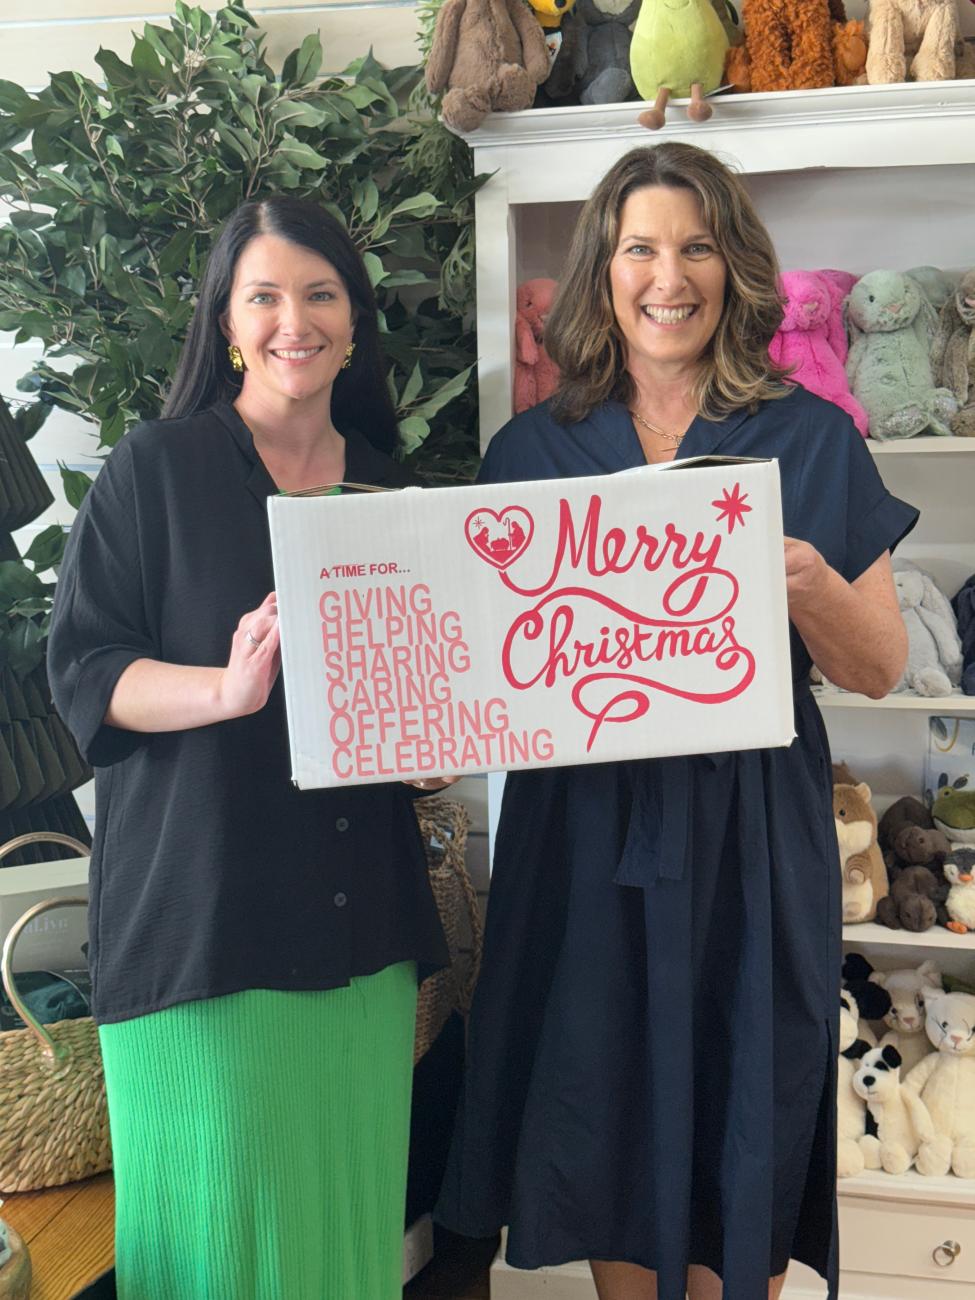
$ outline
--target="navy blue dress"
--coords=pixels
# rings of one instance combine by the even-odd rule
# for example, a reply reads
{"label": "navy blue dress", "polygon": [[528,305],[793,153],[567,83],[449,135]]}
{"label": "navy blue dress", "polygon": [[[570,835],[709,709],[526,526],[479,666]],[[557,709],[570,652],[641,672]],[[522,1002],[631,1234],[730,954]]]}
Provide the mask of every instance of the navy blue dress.
{"label": "navy blue dress", "polygon": [[[725,1300],[755,1300],[794,1257],[827,1276],[836,1297],[835,1112],[840,943],[840,895],[827,739],[817,707],[806,685],[810,656],[793,628],[792,651],[797,737],[791,747],[522,772],[507,777],[496,847],[483,967],[471,1019],[468,1070],[438,1216],[450,1228],[472,1236],[489,1235],[508,1223],[508,1263],[525,1269],[589,1258],[632,1262],[658,1271],[659,1300],[684,1300],[686,1264],[704,1264],[723,1276]],[[917,511],[888,494],[854,425],[840,409],[796,387],[789,395],[718,422],[695,419],[678,451],[682,458],[708,453],[779,458],[786,535],[806,540],[851,581],[914,526]],[[559,426],[544,404],[514,419],[492,441],[480,476],[485,483],[617,472],[645,462],[626,407],[608,402],[575,426]]]}

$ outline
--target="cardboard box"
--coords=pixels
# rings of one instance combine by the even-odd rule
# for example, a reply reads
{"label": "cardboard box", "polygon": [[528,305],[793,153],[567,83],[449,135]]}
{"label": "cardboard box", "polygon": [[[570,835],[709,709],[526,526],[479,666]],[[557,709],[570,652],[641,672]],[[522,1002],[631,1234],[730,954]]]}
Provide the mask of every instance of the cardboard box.
{"label": "cardboard box", "polygon": [[[0,868],[0,944],[4,941],[11,927],[35,904],[50,897],[88,897],[88,858],[74,857],[68,859]],[[15,946],[13,970],[64,970],[79,967],[86,961],[83,946],[87,941],[87,908],[65,907],[44,913],[25,928]]]}
{"label": "cardboard box", "polygon": [[269,505],[294,780],[300,788],[783,745],[794,737],[778,464],[774,462],[700,458],[600,477],[325,497],[274,497]]}

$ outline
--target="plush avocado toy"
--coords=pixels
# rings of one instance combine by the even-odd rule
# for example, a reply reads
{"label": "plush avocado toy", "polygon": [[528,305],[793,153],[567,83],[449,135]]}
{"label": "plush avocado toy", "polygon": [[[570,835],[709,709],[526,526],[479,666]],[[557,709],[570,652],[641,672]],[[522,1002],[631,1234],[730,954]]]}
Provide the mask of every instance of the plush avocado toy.
{"label": "plush avocado toy", "polygon": [[703,96],[720,86],[728,38],[710,0],[643,0],[630,45],[630,66],[637,91],[644,100],[655,100],[654,108],[639,115],[641,124],[655,130],[664,124],[668,96],[692,99],[687,113],[693,120],[702,121],[711,116],[711,107],[704,103]]}

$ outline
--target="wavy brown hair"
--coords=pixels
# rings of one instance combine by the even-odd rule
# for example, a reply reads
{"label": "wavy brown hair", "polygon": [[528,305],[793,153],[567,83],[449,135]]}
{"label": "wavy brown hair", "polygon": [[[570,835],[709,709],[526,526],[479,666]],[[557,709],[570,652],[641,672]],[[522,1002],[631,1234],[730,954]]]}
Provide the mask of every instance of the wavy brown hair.
{"label": "wavy brown hair", "polygon": [[607,399],[632,404],[636,386],[625,368],[625,341],[611,305],[610,264],[617,247],[622,207],[633,191],[652,186],[689,189],[698,197],[704,219],[728,268],[724,308],[692,391],[701,415],[715,421],[742,407],[754,409],[760,400],[786,395],[785,371],[771,363],[767,348],[784,315],[777,284],[778,264],[772,243],[740,178],[708,151],[685,143],[667,142],[627,152],[606,174],[584,206],[574,234],[556,300],[545,327],[545,347],[562,372],[560,386],[553,399],[553,414],[562,424],[578,421]]}

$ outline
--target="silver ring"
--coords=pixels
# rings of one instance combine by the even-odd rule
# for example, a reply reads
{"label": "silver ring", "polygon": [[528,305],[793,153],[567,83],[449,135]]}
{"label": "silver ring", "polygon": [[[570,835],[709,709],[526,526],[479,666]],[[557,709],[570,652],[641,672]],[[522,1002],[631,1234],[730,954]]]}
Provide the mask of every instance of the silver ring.
{"label": "silver ring", "polygon": [[262,644],[261,640],[255,638],[249,630],[246,630],[244,635],[246,640],[254,647],[258,647]]}

